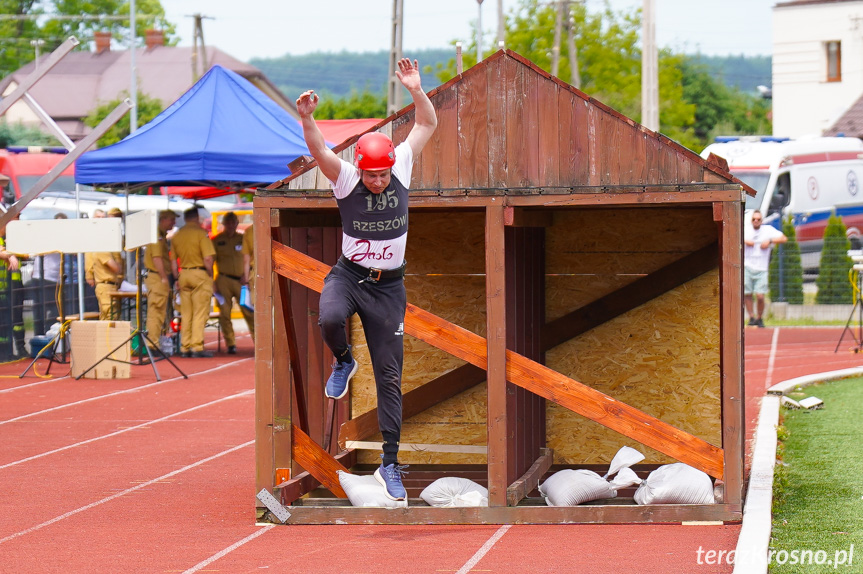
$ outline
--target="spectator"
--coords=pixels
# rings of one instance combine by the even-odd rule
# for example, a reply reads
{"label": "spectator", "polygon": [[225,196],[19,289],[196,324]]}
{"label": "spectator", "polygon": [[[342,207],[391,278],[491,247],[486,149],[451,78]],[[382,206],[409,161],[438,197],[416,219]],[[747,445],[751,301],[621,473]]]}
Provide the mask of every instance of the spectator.
{"label": "spectator", "polygon": [[18,255],[8,252],[5,247],[6,229],[5,226],[0,232],[0,287],[0,360],[9,360],[13,358],[13,342],[15,353],[20,357],[27,355],[24,337],[23,313],[24,289],[21,277],[21,265]]}
{"label": "spectator", "polygon": [[[61,268],[61,253],[47,253],[47,254],[35,256],[30,291],[33,296],[33,308],[34,334],[39,335],[46,334],[46,319],[50,324],[58,315],[58,305],[59,295],[58,284],[64,281],[64,277]],[[68,219],[64,213],[57,213],[53,219]]]}
{"label": "spectator", "polygon": [[147,246],[144,259],[144,264],[147,271],[146,283],[147,291],[147,338],[151,346],[158,345],[164,330],[168,302],[170,298],[173,279],[169,245],[167,238],[167,234],[173,227],[176,220],[176,214],[168,209],[159,213],[158,229],[159,237],[157,242]]}
{"label": "spectator", "polygon": [[[254,260],[255,256],[254,239],[254,226],[251,225],[245,229],[243,236],[242,246],[243,262],[243,275],[242,284],[248,286],[249,298],[253,303],[255,300],[255,281]],[[249,324],[250,331],[253,341],[255,336],[254,327],[254,319]]]}
{"label": "spectator", "polygon": [[[224,230],[212,239],[216,253],[215,260],[218,274],[215,280],[215,293],[219,302],[220,313],[219,318],[220,328],[226,342],[228,354],[236,354],[236,340],[233,328],[231,316],[234,300],[239,304],[244,272],[244,265],[242,249],[244,235],[237,233],[238,219],[234,212],[227,212],[222,219],[222,225]],[[254,318],[251,311],[241,306],[241,311],[251,333],[253,331]]]}
{"label": "spectator", "polygon": [[213,292],[213,267],[215,252],[212,242],[201,225],[197,207],[193,207],[184,212],[185,225],[176,232],[172,239],[172,261],[180,290],[181,308],[181,357],[212,357],[213,353],[203,349],[204,330],[210,311]]}
{"label": "spectator", "polygon": [[768,290],[768,273],[770,257],[774,244],[786,243],[787,238],[782,232],[770,225],[762,226],[763,216],[759,210],[752,212],[751,225],[746,227],[744,231],[744,304],[749,317],[749,326],[764,327],[763,316],[765,309],[765,296]]}

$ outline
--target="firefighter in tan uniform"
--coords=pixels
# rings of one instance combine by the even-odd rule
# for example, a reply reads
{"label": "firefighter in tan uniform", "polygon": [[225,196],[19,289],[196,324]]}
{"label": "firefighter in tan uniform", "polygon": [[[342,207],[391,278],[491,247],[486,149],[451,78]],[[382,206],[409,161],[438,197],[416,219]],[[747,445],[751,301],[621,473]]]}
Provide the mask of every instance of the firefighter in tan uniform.
{"label": "firefighter in tan uniform", "polygon": [[158,228],[159,237],[158,241],[147,246],[144,259],[144,263],[147,273],[145,283],[147,290],[147,321],[146,326],[148,343],[152,347],[157,347],[164,330],[167,306],[171,291],[172,269],[167,234],[174,226],[176,219],[176,214],[168,209],[159,213]]}
{"label": "firefighter in tan uniform", "polygon": [[[87,282],[94,287],[100,311],[99,320],[110,320],[114,318],[110,293],[117,290],[123,278],[124,261],[120,252],[113,253],[109,252],[97,252],[85,254],[85,269]],[[123,218],[123,213],[119,208],[113,207],[108,213],[108,217]]]}
{"label": "firefighter in tan uniform", "polygon": [[95,286],[95,292],[99,304],[100,314],[99,319],[104,321],[113,319],[112,299],[110,293],[116,291],[123,277],[123,266],[122,253],[99,252],[91,254],[93,265],[92,269]]}
{"label": "firefighter in tan uniform", "polygon": [[[236,340],[231,319],[232,308],[234,299],[239,305],[244,272],[242,246],[244,235],[237,233],[238,219],[235,213],[229,212],[222,217],[222,225],[224,230],[212,239],[216,253],[215,260],[218,274],[215,280],[215,292],[221,296],[225,301],[219,305],[220,312],[219,321],[221,331],[225,338],[228,354],[236,354]],[[251,332],[253,328],[253,315],[244,307],[240,307],[244,318]]]}
{"label": "firefighter in tan uniform", "polygon": [[207,232],[201,227],[197,208],[193,207],[184,212],[185,225],[174,234],[172,241],[172,264],[180,268],[178,283],[180,291],[181,307],[181,357],[212,357],[214,353],[204,350],[204,329],[210,313],[213,290],[213,266],[215,250]]}
{"label": "firefighter in tan uniform", "polygon": [[[248,286],[250,300],[254,303],[255,299],[254,245],[254,234],[253,225],[250,225],[243,233],[242,247],[241,251],[243,256],[243,269],[242,284]],[[244,308],[244,313],[249,312],[251,317],[247,321],[253,341],[255,336],[254,327],[254,312]]]}

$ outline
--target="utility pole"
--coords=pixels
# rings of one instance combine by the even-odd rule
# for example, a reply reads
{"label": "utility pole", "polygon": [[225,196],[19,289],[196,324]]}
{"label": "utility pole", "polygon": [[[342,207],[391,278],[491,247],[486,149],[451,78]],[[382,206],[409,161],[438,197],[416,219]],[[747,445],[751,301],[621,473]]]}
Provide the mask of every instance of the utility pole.
{"label": "utility pole", "polygon": [[577,48],[575,38],[575,21],[574,14],[572,10],[572,2],[570,6],[567,23],[568,41],[568,50],[571,76],[570,81],[571,85],[578,89],[581,89],[580,73],[579,69]]}
{"label": "utility pole", "polygon": [[505,46],[505,20],[504,13],[503,0],[497,0],[497,15],[498,19],[497,32],[497,37],[498,47],[501,49]]}
{"label": "utility pole", "polygon": [[476,37],[477,63],[479,63],[482,59],[482,38],[483,34],[482,29],[482,9],[481,7],[483,0],[477,0],[478,6],[478,17]]}
{"label": "utility pole", "polygon": [[559,77],[559,68],[561,41],[561,36],[564,17],[564,0],[556,0],[556,15],[552,53],[551,74],[556,77]]}
{"label": "utility pole", "polygon": [[[192,73],[193,81],[197,82],[201,75],[209,69],[206,48],[204,40],[202,19],[214,19],[211,17],[205,16],[199,13],[196,13],[190,16],[194,20],[193,39],[193,45],[191,58],[192,68]],[[199,70],[198,64],[199,56],[203,64],[203,68]]]}
{"label": "utility pole", "polygon": [[136,48],[137,40],[136,27],[137,17],[135,0],[130,0],[129,9],[130,7],[130,64],[131,70],[130,93],[131,108],[130,113],[130,133],[134,133],[137,129],[138,117],[137,81],[136,58]]}
{"label": "utility pole", "polygon": [[393,5],[391,44],[388,73],[389,73],[387,104],[387,115],[390,115],[402,108],[402,93],[401,86],[395,74],[399,61],[402,57],[403,11],[403,0],[394,0]]}
{"label": "utility pole", "polygon": [[642,59],[642,125],[654,131],[659,131],[658,67],[658,55],[655,38],[655,0],[643,0]]}

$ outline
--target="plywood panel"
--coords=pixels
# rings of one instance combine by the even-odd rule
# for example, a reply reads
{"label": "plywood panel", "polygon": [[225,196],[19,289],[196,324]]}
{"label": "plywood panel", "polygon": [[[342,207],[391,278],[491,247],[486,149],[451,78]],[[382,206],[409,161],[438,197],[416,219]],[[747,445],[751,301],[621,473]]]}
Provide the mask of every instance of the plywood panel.
{"label": "plywood panel", "polygon": [[439,274],[456,275],[484,274],[483,233],[483,212],[422,213],[414,210],[410,215],[409,228],[409,237],[406,248],[407,272],[408,278],[417,275]]}
{"label": "plywood panel", "polygon": [[470,74],[464,78],[459,87],[458,112],[458,126],[459,186],[485,188],[489,186],[489,139],[487,114],[488,110],[488,74]]}
{"label": "plywood panel", "polygon": [[687,209],[658,207],[654,208],[601,208],[585,210],[559,210],[554,212],[554,224],[547,232],[548,253],[547,270],[549,274],[592,272],[648,273],[676,258],[669,259],[666,255],[692,252],[716,240],[716,231],[710,208],[693,208]]}
{"label": "plywood panel", "polygon": [[[547,365],[556,370],[713,444],[721,444],[720,406],[718,271],[712,271],[547,353]],[[623,437],[552,403],[548,403],[548,446],[554,450],[556,463],[608,463],[620,446],[626,444],[643,452],[649,463],[673,462],[669,458]]]}

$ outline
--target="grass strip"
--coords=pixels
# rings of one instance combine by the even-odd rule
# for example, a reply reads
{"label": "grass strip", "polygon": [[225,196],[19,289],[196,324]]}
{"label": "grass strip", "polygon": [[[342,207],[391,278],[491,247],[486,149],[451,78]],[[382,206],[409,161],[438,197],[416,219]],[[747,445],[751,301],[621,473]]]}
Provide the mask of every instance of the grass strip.
{"label": "grass strip", "polygon": [[824,407],[818,411],[782,409],[783,424],[778,431],[780,442],[777,454],[781,462],[777,464],[775,477],[770,572],[779,573],[863,572],[863,448],[860,444],[860,422],[863,415],[863,379],[856,378],[820,384],[788,396],[796,400],[815,395],[824,401]]}

